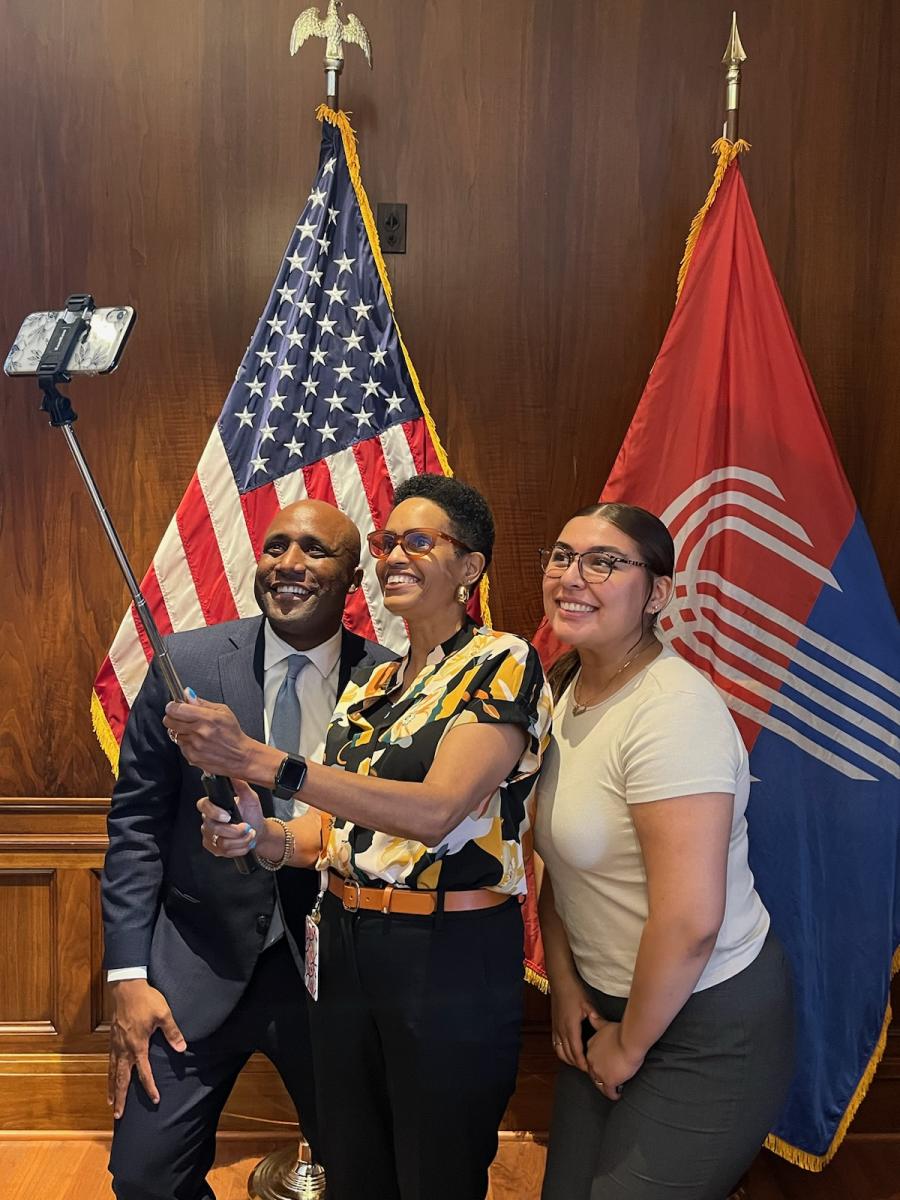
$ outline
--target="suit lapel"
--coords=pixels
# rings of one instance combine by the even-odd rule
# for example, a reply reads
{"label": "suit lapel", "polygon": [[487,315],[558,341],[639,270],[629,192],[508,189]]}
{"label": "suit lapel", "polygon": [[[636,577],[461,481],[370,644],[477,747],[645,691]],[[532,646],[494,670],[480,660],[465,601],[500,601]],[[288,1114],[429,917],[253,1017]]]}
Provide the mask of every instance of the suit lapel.
{"label": "suit lapel", "polygon": [[[244,732],[250,737],[261,742],[265,741],[263,680],[264,655],[264,633],[263,618],[247,618],[246,625],[236,625],[230,649],[223,650],[219,659],[219,673],[223,702],[232,710]],[[267,789],[257,788],[263,811],[268,817],[273,815],[272,795]]]}
{"label": "suit lapel", "polygon": [[337,695],[338,699],[349,681],[352,669],[362,660],[366,652],[366,642],[343,625],[342,630],[341,657],[340,655]]}
{"label": "suit lapel", "polygon": [[246,629],[238,626],[230,649],[223,650],[219,659],[219,671],[223,702],[233,711],[245,733],[256,740],[264,742],[263,657],[264,650],[263,617],[248,619]]}

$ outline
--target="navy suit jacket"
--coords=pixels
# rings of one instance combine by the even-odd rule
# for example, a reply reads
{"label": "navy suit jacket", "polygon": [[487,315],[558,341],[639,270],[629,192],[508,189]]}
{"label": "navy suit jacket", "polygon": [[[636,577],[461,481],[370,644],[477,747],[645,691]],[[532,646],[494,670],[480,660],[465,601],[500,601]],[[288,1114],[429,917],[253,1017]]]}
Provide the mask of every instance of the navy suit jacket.
{"label": "navy suit jacket", "polygon": [[[164,994],[187,1041],[213,1034],[235,1007],[251,976],[264,943],[276,902],[280,904],[294,957],[304,944],[303,923],[317,893],[318,877],[314,870],[286,869],[276,875],[261,868],[244,877],[229,860],[216,858],[202,848],[196,800],[203,794],[200,772],[187,763],[161,723],[169,693],[154,663],[135,701],[122,740],[119,774],[108,817],[109,846],[101,879],[106,969],[147,965],[149,982]],[[264,741],[263,669],[265,624],[261,615],[173,635],[166,642],[180,678],[203,698],[229,705],[248,736]],[[343,689],[353,668],[394,658],[390,652],[344,629],[339,670],[338,695]],[[271,793],[259,790],[264,812],[272,814]]]}

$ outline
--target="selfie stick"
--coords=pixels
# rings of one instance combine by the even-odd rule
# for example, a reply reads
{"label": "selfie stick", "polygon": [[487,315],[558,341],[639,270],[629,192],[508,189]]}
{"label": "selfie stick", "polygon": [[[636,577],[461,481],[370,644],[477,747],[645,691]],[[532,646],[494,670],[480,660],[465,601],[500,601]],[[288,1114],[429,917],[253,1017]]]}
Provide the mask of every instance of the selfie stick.
{"label": "selfie stick", "polygon": [[[51,426],[61,429],[131,594],[138,618],[154,651],[155,658],[172,700],[184,701],[184,687],[170,658],[166,646],[140,588],[116,531],[110,519],[91,471],[85,459],[72,425],[77,418],[69,399],[59,392],[57,383],[70,381],[65,369],[72,352],[89,326],[94,303],[90,294],[71,295],[38,366],[38,382],[44,397],[40,408],[49,414]],[[242,820],[235,803],[233,785],[227,777],[202,773],[203,786],[210,800],[230,814],[232,824]],[[246,875],[257,868],[255,860],[248,855],[233,860],[239,872]]]}

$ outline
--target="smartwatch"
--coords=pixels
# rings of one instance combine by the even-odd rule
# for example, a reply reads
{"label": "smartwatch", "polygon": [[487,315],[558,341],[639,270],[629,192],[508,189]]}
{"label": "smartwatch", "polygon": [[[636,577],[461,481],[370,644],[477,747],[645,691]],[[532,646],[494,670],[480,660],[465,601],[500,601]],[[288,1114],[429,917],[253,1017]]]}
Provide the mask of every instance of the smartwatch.
{"label": "smartwatch", "polygon": [[308,769],[306,761],[302,756],[287,754],[280,764],[276,772],[272,789],[272,795],[279,799],[290,800],[302,788]]}

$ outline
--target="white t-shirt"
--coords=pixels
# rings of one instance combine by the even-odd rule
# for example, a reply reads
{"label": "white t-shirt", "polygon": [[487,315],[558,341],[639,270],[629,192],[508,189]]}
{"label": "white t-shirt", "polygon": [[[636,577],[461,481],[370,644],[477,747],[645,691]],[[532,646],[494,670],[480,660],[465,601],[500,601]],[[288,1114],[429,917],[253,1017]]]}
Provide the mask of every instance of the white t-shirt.
{"label": "white t-shirt", "polygon": [[575,717],[570,686],[557,703],[552,744],[546,754],[538,791],[535,844],[551,875],[557,910],[565,926],[576,966],[586,982],[605,993],[623,998],[629,996],[639,943],[649,912],[645,868],[629,805],[709,792],[726,792],[734,796],[734,814],[728,854],[725,915],[714,949],[694,991],[704,990],[737,974],[757,957],[769,928],[769,916],[756,892],[749,864],[745,812],[749,791],[748,753],[724,702],[707,678],[665,646],[655,660],[607,701]]}

